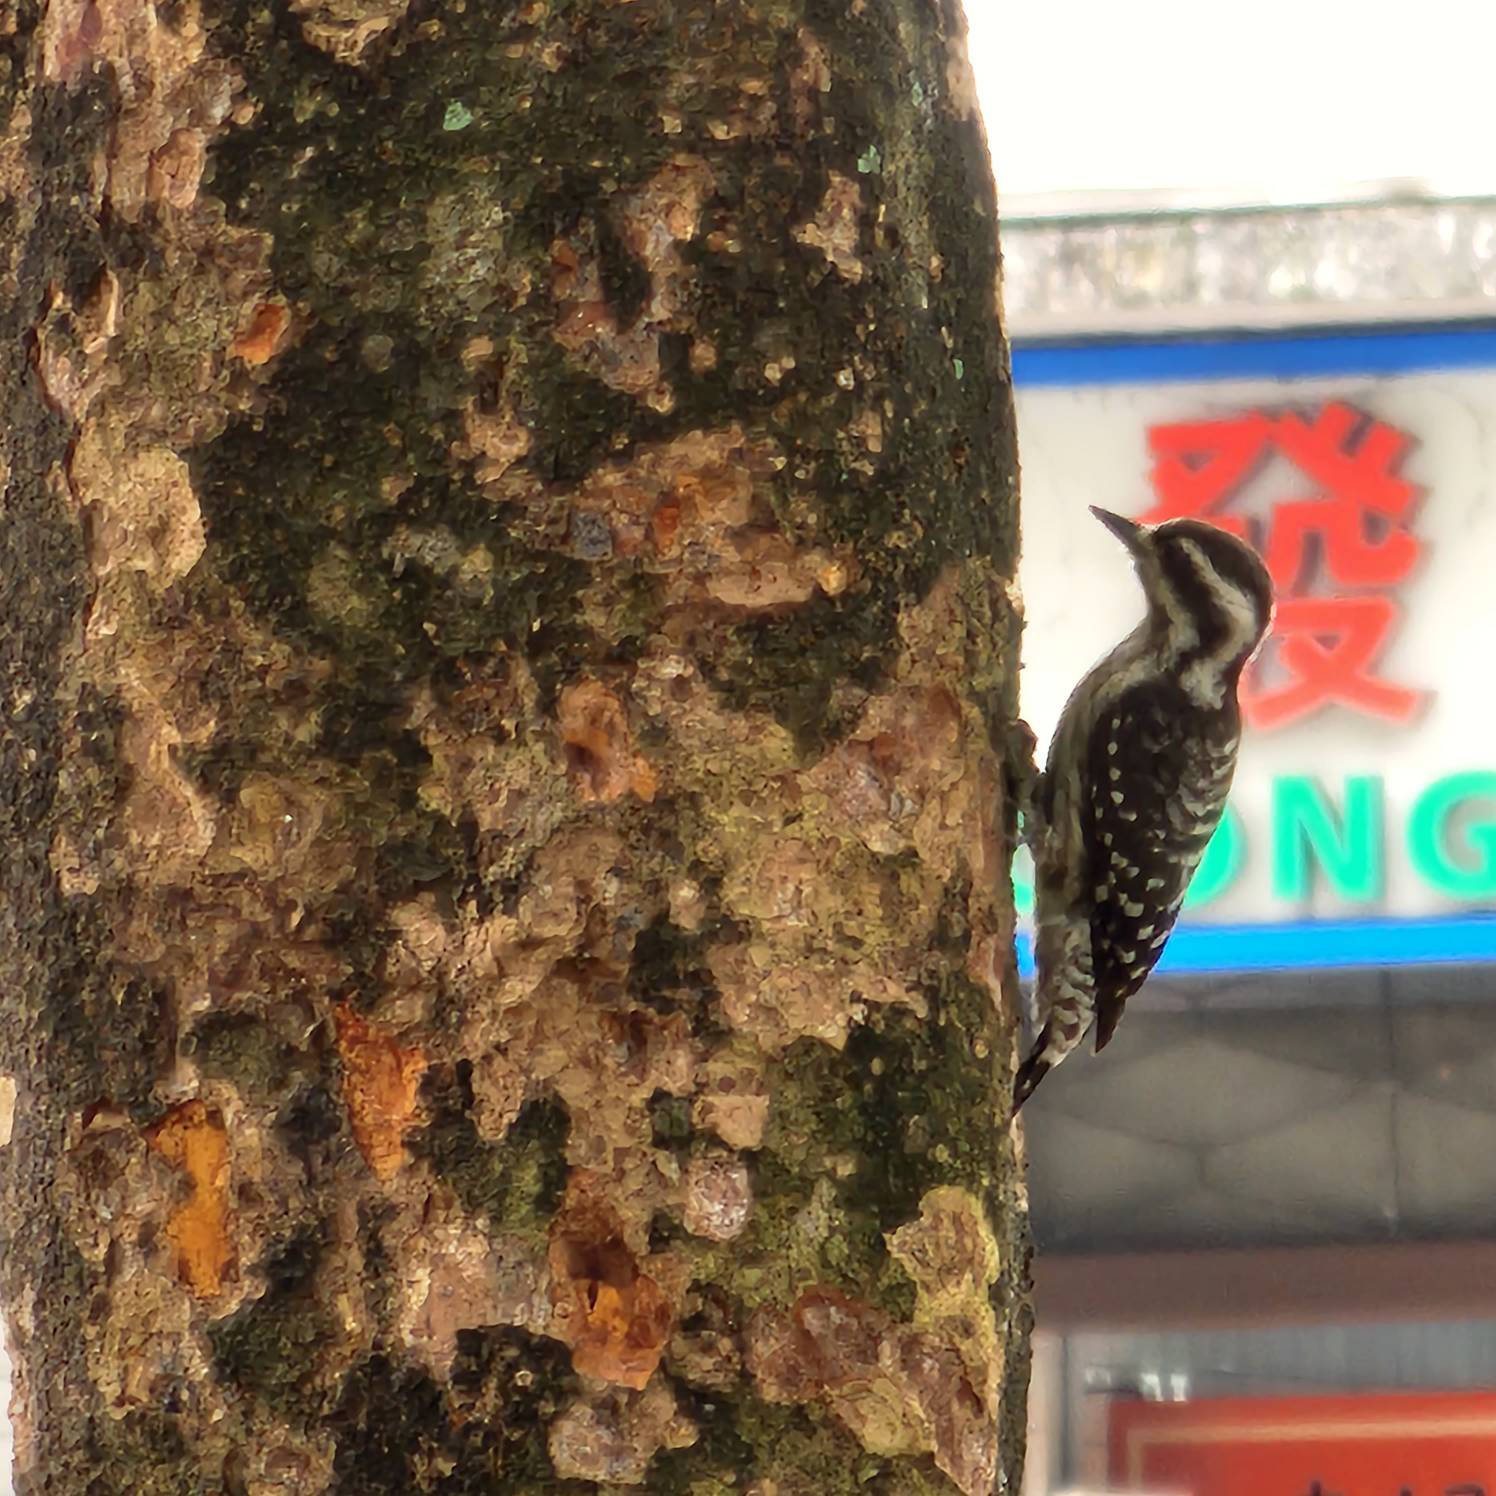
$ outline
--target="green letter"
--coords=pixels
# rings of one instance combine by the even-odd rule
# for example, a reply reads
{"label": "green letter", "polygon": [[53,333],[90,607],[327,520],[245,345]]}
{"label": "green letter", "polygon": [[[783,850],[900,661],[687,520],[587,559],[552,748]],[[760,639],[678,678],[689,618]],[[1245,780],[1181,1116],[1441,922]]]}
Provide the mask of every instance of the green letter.
{"label": "green letter", "polygon": [[1368,901],[1378,896],[1383,888],[1383,821],[1381,777],[1353,776],[1346,779],[1344,815],[1338,819],[1323,790],[1308,777],[1292,776],[1275,780],[1273,810],[1273,891],[1277,898],[1300,900],[1308,897],[1311,888],[1310,855],[1314,857],[1332,890],[1347,900]]}
{"label": "green letter", "polygon": [[1032,858],[1026,846],[1020,845],[1015,851],[1012,868],[1012,879],[1014,892],[1015,912],[1020,919],[1031,915],[1034,895]]}
{"label": "green letter", "polygon": [[1415,804],[1408,823],[1409,854],[1416,872],[1437,890],[1457,897],[1480,898],[1496,894],[1496,821],[1471,819],[1461,839],[1475,850],[1475,866],[1463,866],[1449,857],[1446,840],[1452,815],[1465,801],[1476,798],[1496,799],[1496,772],[1478,771],[1446,776],[1429,785]]}

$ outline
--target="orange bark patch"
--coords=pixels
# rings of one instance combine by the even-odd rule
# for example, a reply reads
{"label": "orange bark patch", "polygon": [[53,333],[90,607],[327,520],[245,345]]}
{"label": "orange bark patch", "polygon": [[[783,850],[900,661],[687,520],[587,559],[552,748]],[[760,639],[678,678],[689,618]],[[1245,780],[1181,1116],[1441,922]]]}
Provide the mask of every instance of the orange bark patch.
{"label": "orange bark patch", "polygon": [[561,694],[558,710],[569,773],[574,786],[585,800],[612,803],[631,791],[645,802],[652,801],[656,787],[655,772],[647,760],[636,752],[624,708],[618,697],[597,681],[582,681],[566,688]]}
{"label": "orange bark patch", "polygon": [[290,323],[289,310],[280,302],[264,302],[257,307],[247,327],[236,338],[230,350],[232,354],[252,366],[263,365],[281,349]]}
{"label": "orange bark patch", "polygon": [[186,1173],[193,1189],[188,1199],[175,1208],[167,1224],[167,1235],[175,1250],[179,1275],[199,1299],[217,1296],[233,1254],[228,1233],[227,1189],[229,1172],[227,1136],[220,1117],[196,1099],[174,1108],[149,1134],[150,1143],[163,1157]]}
{"label": "orange bark patch", "polygon": [[554,1224],[548,1255],[552,1277],[553,1333],[572,1349],[573,1367],[578,1373],[637,1390],[645,1387],[660,1361],[674,1321],[674,1307],[659,1284],[643,1271],[623,1239],[621,1221],[611,1208],[599,1200],[582,1198],[563,1211]]}
{"label": "orange bark patch", "polygon": [[421,1049],[401,1046],[383,1027],[369,1023],[346,1005],[335,1009],[336,1041],[344,1069],[342,1087],[355,1140],[373,1172],[382,1181],[392,1180],[404,1161],[403,1135],[414,1119],[419,1085],[428,1063]]}
{"label": "orange bark patch", "polygon": [[651,518],[651,533],[656,551],[663,556],[670,553],[674,548],[681,521],[681,509],[678,503],[667,501],[660,504]]}

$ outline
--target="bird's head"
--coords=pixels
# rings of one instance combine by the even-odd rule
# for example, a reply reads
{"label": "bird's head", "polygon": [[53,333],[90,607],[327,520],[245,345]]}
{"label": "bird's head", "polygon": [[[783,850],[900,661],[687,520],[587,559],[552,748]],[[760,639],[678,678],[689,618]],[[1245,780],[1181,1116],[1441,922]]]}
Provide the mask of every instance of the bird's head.
{"label": "bird's head", "polygon": [[1094,506],[1091,511],[1129,550],[1148,601],[1150,631],[1164,654],[1177,662],[1195,660],[1213,661],[1232,682],[1265,636],[1273,616],[1273,588],[1267,569],[1255,550],[1244,541],[1213,525],[1196,519],[1174,519],[1150,526]]}

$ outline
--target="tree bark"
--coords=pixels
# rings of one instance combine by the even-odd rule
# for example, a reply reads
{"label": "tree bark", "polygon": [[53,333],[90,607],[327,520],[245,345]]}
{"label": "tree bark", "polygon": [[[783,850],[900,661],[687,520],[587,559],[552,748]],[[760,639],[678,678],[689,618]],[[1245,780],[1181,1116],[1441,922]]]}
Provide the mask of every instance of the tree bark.
{"label": "tree bark", "polygon": [[1025,1235],[1007,1099],[1016,1016],[1001,749],[1016,689],[1016,489],[1008,363],[999,324],[995,202],[956,0],[43,0],[19,0],[0,27],[5,241],[3,675],[0,1264],[16,1373],[17,1490],[54,1496],[584,1492],[923,1493],[1017,1489],[1026,1373]]}

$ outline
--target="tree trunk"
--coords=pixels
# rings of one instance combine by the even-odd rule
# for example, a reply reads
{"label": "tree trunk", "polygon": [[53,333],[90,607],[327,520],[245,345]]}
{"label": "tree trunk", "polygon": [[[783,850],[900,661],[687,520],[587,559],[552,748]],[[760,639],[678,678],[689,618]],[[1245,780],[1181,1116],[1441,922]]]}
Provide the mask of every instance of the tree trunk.
{"label": "tree trunk", "polygon": [[991,179],[953,0],[17,0],[0,33],[6,240],[3,821],[3,1285],[16,1372],[17,1489],[66,1496],[580,1492],[634,1486],[692,1496],[966,1492],[1017,1488],[1026,1366],[1022,1197],[1006,1113],[1016,1010],[1000,748],[1016,687],[1015,469]]}

